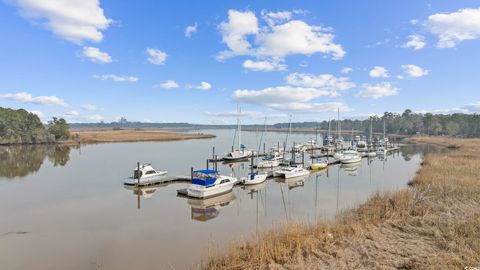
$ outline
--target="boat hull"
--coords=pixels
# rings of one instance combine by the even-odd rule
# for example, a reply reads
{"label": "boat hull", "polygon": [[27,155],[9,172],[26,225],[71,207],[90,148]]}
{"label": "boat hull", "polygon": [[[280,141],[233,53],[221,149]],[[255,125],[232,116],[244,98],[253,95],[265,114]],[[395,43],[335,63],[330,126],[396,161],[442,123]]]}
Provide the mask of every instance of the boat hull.
{"label": "boat hull", "polygon": [[356,158],[340,159],[340,162],[343,164],[348,164],[357,163],[361,162],[362,158],[360,157],[354,157]]}
{"label": "boat hull", "polygon": [[124,182],[125,185],[147,185],[155,183],[162,183],[162,180],[166,180],[167,173],[166,171],[164,172],[160,172],[154,175],[148,176],[143,176],[139,179],[141,180],[139,182],[138,179],[131,177],[125,179]]}
{"label": "boat hull", "polygon": [[251,179],[247,178],[243,180],[243,184],[246,185],[254,185],[259,184],[263,182],[267,179],[267,174],[258,174],[256,175],[255,175],[254,179]]}
{"label": "boat hull", "polygon": [[315,164],[311,164],[310,169],[313,170],[320,170],[324,169],[328,167],[328,164],[326,163],[317,163]]}
{"label": "boat hull", "polygon": [[195,184],[191,184],[187,189],[187,195],[190,197],[203,199],[218,196],[229,192],[232,191],[233,187],[237,180],[238,179],[230,178],[230,182],[207,187]]}

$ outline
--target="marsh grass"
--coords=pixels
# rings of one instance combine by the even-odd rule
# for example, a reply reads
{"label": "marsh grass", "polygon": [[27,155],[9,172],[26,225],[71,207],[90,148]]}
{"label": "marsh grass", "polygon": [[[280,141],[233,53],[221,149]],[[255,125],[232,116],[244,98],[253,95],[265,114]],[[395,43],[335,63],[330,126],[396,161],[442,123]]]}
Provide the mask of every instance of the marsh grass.
{"label": "marsh grass", "polygon": [[99,143],[122,142],[156,141],[172,141],[176,140],[199,139],[213,138],[215,135],[205,134],[179,133],[161,131],[159,130],[136,130],[132,129],[114,130],[99,129],[97,130],[72,130],[71,132],[75,137],[78,133],[78,139],[64,142],[67,144],[76,143],[88,144],[89,143]]}
{"label": "marsh grass", "polygon": [[467,266],[480,267],[480,139],[467,140],[446,138],[418,137],[410,139],[415,142],[435,144],[453,149],[445,154],[433,154],[425,156],[423,165],[415,177],[404,190],[391,193],[377,193],[357,208],[343,212],[330,222],[323,221],[313,225],[301,223],[293,223],[282,225],[262,233],[258,241],[237,241],[231,244],[227,251],[218,252],[215,256],[211,256],[203,266],[206,269],[379,269],[462,269]]}

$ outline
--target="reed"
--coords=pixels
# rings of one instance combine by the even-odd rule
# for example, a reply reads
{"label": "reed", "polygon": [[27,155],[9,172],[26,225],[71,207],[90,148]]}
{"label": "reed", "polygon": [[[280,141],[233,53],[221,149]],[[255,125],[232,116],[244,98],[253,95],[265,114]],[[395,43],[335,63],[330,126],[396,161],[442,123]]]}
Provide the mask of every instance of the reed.
{"label": "reed", "polygon": [[333,221],[314,224],[291,223],[276,227],[263,233],[258,241],[235,241],[226,252],[220,252],[203,265],[203,269],[463,269],[467,267],[480,267],[480,139],[460,139],[429,137],[414,137],[412,141],[420,143],[430,143],[453,149],[445,154],[434,154],[425,156],[423,165],[406,189],[391,193],[377,193],[357,208],[340,213]]}
{"label": "reed", "polygon": [[169,141],[195,139],[206,139],[216,137],[213,135],[207,134],[179,133],[169,132],[158,130],[136,130],[132,129],[116,130],[96,129],[98,130],[73,130],[71,131],[73,139],[63,142],[65,144],[71,144],[80,143],[84,144],[97,143],[126,142],[155,141]]}

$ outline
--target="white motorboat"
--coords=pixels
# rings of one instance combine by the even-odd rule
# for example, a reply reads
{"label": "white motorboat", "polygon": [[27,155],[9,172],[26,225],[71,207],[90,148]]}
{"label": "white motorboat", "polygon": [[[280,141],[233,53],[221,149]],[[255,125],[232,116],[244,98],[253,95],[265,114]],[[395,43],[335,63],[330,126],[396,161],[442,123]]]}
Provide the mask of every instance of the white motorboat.
{"label": "white motorboat", "polygon": [[281,165],[281,161],[283,158],[283,157],[279,152],[275,152],[270,155],[266,157],[261,161],[257,164],[257,168],[272,168],[277,167]]}
{"label": "white motorboat", "polygon": [[151,165],[152,164],[145,163],[147,164],[138,164],[136,168],[134,169],[134,173],[132,177],[129,177],[124,180],[124,184],[127,185],[145,185],[153,183],[158,183],[160,179],[165,177],[167,175],[167,171],[158,171],[154,169]]}
{"label": "white motorboat", "polygon": [[197,170],[199,171],[194,171],[191,184],[187,189],[187,194],[189,197],[200,198],[208,198],[216,196],[230,192],[237,181],[237,178],[221,175],[215,170]]}
{"label": "white motorboat", "polygon": [[231,152],[224,154],[226,155],[222,158],[226,161],[232,161],[248,159],[253,153],[253,151],[242,148],[241,150],[235,150]]}
{"label": "white motorboat", "polygon": [[246,185],[255,185],[264,182],[267,178],[268,175],[266,174],[259,174],[258,172],[248,173],[248,177],[245,177],[241,179],[241,182]]}
{"label": "white motorboat", "polygon": [[358,163],[359,162],[363,159],[362,158],[358,152],[354,150],[346,150],[348,151],[344,151],[342,156],[339,159],[342,164]]}
{"label": "white motorboat", "polygon": [[340,160],[342,158],[343,154],[343,152],[336,152],[333,156],[335,160]]}
{"label": "white motorboat", "polygon": [[281,170],[274,171],[274,177],[282,177],[287,179],[290,178],[303,176],[311,174],[310,173],[310,171],[304,168],[303,165],[298,165],[296,166],[290,166],[279,169]]}
{"label": "white motorboat", "polygon": [[371,158],[378,156],[377,155],[377,153],[372,151],[373,152],[368,152],[367,156]]}
{"label": "white motorboat", "polygon": [[387,152],[385,148],[385,147],[382,146],[378,148],[376,152],[376,154],[381,156],[385,156]]}

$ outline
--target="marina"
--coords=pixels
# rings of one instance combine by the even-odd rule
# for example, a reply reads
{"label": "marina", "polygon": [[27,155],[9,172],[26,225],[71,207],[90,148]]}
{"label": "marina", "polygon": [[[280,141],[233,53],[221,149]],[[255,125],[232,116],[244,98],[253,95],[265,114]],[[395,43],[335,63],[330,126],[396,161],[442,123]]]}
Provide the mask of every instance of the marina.
{"label": "marina", "polygon": [[[359,204],[375,192],[403,188],[418,168],[425,149],[417,146],[407,145],[389,149],[385,158],[369,158],[365,155],[360,162],[349,167],[341,165],[330,156],[327,169],[309,171],[308,175],[286,179],[272,177],[275,170],[258,168],[253,171],[267,176],[266,180],[257,184],[245,185],[239,180],[230,191],[203,200],[181,195],[191,184],[191,170],[206,170],[207,159],[211,157],[213,147],[220,153],[231,148],[232,130],[208,130],[202,132],[216,134],[215,139],[196,141],[125,143],[81,146],[77,148],[42,150],[47,147],[10,147],[7,153],[20,153],[10,157],[4,152],[1,166],[9,166],[9,173],[0,176],[0,210],[6,216],[0,225],[1,233],[24,231],[29,233],[21,235],[10,234],[2,238],[4,245],[0,245],[0,258],[8,269],[27,268],[86,269],[94,262],[106,268],[123,269],[154,267],[197,268],[199,261],[215,250],[226,246],[228,242],[239,237],[255,235],[260,231],[290,220],[309,222],[332,218],[340,211]],[[252,160],[248,158],[242,162],[208,162],[208,170],[216,170],[223,175],[241,180],[252,174]],[[147,162],[157,171],[168,171],[167,175],[154,182],[124,185],[125,177],[131,176],[137,162],[143,164]],[[314,148],[301,153],[289,152],[285,154],[292,162],[309,166],[312,160],[310,156]],[[285,133],[269,132],[266,150],[285,140]],[[292,133],[288,149],[296,142],[309,142],[312,134]],[[260,145],[256,132],[243,132],[242,139],[247,145]],[[132,243],[142,238],[142,250],[131,249]],[[34,160],[24,160],[20,163],[12,158],[24,157],[27,151]],[[254,157],[253,164],[263,158],[263,150]],[[61,258],[56,255],[68,248],[70,252]],[[11,164],[20,164],[25,166],[12,171]],[[35,253],[42,258],[34,256],[17,256],[26,253]],[[180,254],[190,253],[188,261]],[[57,225],[59,220],[65,221],[61,228]]]}

